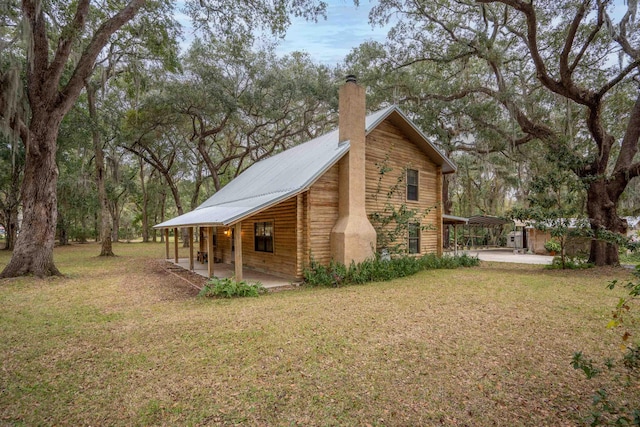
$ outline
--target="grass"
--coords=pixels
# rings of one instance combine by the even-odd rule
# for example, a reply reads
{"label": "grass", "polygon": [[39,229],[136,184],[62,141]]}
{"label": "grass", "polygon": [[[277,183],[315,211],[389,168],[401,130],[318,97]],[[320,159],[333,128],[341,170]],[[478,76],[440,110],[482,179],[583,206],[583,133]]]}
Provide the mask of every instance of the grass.
{"label": "grass", "polygon": [[637,251],[632,253],[628,253],[625,251],[621,251],[620,256],[620,262],[623,264],[637,265],[640,264],[640,251]]}
{"label": "grass", "polygon": [[[598,359],[616,353],[620,337],[605,328],[610,312],[623,290],[605,291],[607,280],[627,277],[622,269],[595,269],[576,271],[549,271],[540,266],[489,264],[467,269],[427,271],[395,281],[334,289],[314,288],[267,294],[256,299],[218,300],[195,298],[196,291],[174,276],[164,274],[153,260],[164,257],[164,245],[135,243],[114,245],[117,258],[100,259],[95,243],[55,249],[56,265],[68,276],[44,280],[23,278],[0,281],[0,425],[344,425],[472,425],[476,426],[575,425],[588,413],[591,395],[602,383],[587,380],[570,366],[572,354],[579,349]],[[8,262],[9,253],[0,251],[0,268]]]}

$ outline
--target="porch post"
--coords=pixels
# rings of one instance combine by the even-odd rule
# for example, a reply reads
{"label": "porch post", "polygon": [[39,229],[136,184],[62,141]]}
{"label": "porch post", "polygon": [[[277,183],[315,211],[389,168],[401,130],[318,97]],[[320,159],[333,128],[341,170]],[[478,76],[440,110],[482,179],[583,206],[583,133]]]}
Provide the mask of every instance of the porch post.
{"label": "porch post", "polygon": [[194,230],[193,226],[189,228],[189,268],[192,272],[194,269],[194,252],[193,248],[194,240]]}
{"label": "porch post", "polygon": [[176,227],[174,227],[174,257],[176,265],[179,261],[178,254],[178,243],[179,245],[178,238],[178,228]]}
{"label": "porch post", "polygon": [[242,255],[242,247],[241,226],[241,222],[239,222],[234,225],[235,250],[235,273],[236,281],[239,282],[243,280]]}
{"label": "porch post", "polygon": [[214,267],[215,257],[213,243],[213,239],[214,227],[207,227],[208,236],[207,237],[207,257],[208,277],[210,278],[214,276]]}
{"label": "porch post", "polygon": [[169,253],[169,229],[165,227],[164,232],[165,241],[166,257],[164,257],[168,260],[170,258]]}

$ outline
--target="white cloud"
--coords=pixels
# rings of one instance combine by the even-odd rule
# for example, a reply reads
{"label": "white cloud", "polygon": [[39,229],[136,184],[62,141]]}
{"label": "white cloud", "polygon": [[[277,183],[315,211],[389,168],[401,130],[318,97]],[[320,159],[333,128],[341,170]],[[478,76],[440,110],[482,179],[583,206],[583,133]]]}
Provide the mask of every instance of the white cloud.
{"label": "white cloud", "polygon": [[361,1],[359,7],[346,0],[328,0],[327,19],[316,22],[310,22],[300,18],[295,18],[284,39],[277,48],[278,54],[285,54],[295,51],[303,51],[309,53],[314,60],[329,65],[333,65],[342,61],[352,48],[359,46],[363,42],[371,40],[384,41],[389,28],[372,27],[368,21],[369,12],[376,2],[369,2]]}
{"label": "white cloud", "polygon": [[[276,50],[279,55],[283,55],[296,51],[307,52],[315,61],[332,66],[342,61],[351,50],[368,40],[383,41],[390,27],[372,27],[368,21],[368,16],[371,9],[377,2],[376,0],[362,0],[357,8],[351,0],[324,0],[328,2],[327,13],[327,19],[319,19],[318,22],[308,21],[302,18],[292,18],[292,23],[287,32],[284,40],[280,41]],[[195,35],[189,17],[180,10],[184,8],[184,0],[178,0],[176,6],[174,16],[183,28],[183,39],[180,45],[182,52],[186,52]]]}

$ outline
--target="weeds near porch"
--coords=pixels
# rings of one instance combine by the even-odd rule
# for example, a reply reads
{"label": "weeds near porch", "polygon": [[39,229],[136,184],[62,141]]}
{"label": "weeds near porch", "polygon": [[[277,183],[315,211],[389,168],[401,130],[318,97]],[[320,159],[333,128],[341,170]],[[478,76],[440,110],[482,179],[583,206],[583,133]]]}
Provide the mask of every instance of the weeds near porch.
{"label": "weeds near porch", "polygon": [[433,254],[428,254],[422,257],[412,257],[406,256],[385,260],[378,258],[357,263],[352,262],[348,268],[343,264],[332,261],[328,266],[322,265],[312,259],[309,267],[303,271],[305,282],[312,286],[318,286],[339,287],[343,285],[356,284],[378,281],[387,281],[412,275],[424,270],[441,269],[452,269],[460,267],[468,267],[480,265],[477,257],[471,257],[465,254],[460,256],[447,256],[439,257]]}
{"label": "weeds near porch", "polygon": [[221,279],[213,277],[198,294],[199,297],[217,297],[222,298],[245,297],[256,297],[266,292],[266,290],[261,283],[250,284],[245,281],[237,282],[231,278],[225,278]]}

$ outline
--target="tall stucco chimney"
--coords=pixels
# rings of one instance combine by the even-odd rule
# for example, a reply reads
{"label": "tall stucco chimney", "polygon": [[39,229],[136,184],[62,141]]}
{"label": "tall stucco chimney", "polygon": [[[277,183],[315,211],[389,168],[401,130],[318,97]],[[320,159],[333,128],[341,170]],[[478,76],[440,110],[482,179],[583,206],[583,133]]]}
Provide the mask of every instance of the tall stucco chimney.
{"label": "tall stucco chimney", "polygon": [[346,83],[339,89],[339,144],[349,141],[350,146],[349,151],[339,162],[339,216],[331,234],[331,250],[333,259],[348,266],[352,261],[361,262],[374,256],[376,243],[376,233],[367,216],[365,204],[365,123],[366,109],[364,88],[357,84],[355,76],[349,75],[346,79]]}

